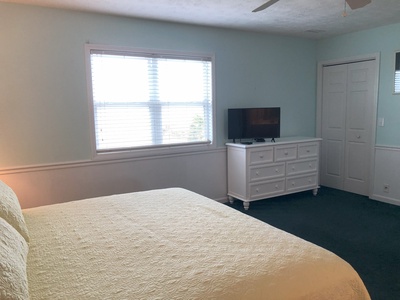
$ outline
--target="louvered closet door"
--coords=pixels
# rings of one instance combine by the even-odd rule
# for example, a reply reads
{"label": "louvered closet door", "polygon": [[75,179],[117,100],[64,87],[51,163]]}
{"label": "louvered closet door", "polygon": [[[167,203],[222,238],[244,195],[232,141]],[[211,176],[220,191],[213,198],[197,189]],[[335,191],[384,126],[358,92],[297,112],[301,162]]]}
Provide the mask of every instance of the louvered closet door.
{"label": "louvered closet door", "polygon": [[376,110],[374,106],[375,84],[375,61],[362,62],[340,65],[324,67],[323,72],[322,128],[321,167],[321,185],[340,189],[368,196],[369,190],[369,176],[371,160],[372,138],[372,131],[375,130],[373,122],[373,114]]}

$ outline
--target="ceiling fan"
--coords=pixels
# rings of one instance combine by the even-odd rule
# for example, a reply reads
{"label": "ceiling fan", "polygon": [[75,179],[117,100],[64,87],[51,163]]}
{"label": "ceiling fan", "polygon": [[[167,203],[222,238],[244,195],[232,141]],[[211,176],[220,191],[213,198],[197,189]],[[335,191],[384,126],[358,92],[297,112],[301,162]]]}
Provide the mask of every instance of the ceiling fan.
{"label": "ceiling fan", "polygon": [[[357,9],[365,6],[370,3],[371,3],[371,0],[345,0],[352,10]],[[260,6],[252,11],[253,12],[258,12],[263,10],[278,2],[280,0],[269,0],[269,1]]]}

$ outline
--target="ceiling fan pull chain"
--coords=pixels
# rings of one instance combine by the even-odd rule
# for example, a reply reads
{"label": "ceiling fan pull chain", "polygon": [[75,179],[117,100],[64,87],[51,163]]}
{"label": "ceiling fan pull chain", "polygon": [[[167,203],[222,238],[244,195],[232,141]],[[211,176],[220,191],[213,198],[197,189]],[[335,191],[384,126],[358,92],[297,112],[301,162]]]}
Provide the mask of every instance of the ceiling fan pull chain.
{"label": "ceiling fan pull chain", "polygon": [[347,17],[347,4],[346,0],[344,0],[344,9],[342,13],[343,18],[344,17]]}

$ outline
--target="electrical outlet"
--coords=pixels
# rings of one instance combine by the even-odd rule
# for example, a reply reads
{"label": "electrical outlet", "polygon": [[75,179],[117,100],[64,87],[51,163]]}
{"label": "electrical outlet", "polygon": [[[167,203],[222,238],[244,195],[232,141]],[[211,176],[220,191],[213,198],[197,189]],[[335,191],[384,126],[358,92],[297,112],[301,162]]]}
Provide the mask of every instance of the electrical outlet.
{"label": "electrical outlet", "polygon": [[384,184],[383,186],[383,190],[385,193],[389,193],[389,191],[390,185],[388,184]]}

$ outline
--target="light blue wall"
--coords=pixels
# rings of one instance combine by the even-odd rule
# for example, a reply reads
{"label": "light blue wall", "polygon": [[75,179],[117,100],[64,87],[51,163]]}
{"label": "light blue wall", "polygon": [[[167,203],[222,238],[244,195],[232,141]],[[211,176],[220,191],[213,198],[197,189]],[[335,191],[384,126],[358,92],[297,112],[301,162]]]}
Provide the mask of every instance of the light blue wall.
{"label": "light blue wall", "polygon": [[376,144],[394,146],[400,146],[400,95],[393,95],[394,81],[394,53],[400,50],[400,41],[399,36],[400,28],[400,24],[395,24],[377,28],[344,35],[319,41],[317,45],[317,57],[318,61],[323,61],[360,56],[376,53],[380,53],[380,68],[378,98],[378,118],[384,118],[385,122],[383,127],[377,127]]}
{"label": "light blue wall", "polygon": [[0,55],[0,169],[22,166],[91,160],[89,111],[88,107],[84,50],[84,43],[88,43],[212,53],[216,56],[216,103],[217,145],[222,147],[226,141],[226,110],[230,107],[265,106],[280,106],[282,110],[282,135],[315,135],[316,42],[311,40],[205,27],[174,24],[95,14],[43,8],[31,6],[0,3],[0,36],[1,40]]}

